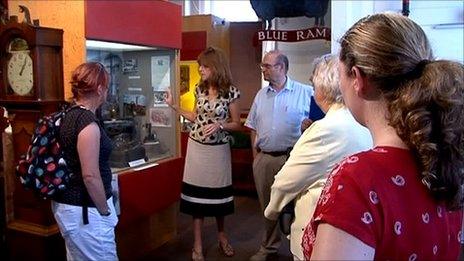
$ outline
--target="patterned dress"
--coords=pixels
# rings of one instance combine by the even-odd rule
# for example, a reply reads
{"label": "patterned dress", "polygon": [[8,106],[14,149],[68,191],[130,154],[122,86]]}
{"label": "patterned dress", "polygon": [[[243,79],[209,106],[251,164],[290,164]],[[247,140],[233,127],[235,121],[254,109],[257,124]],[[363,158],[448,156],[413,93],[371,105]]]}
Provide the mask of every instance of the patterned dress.
{"label": "patterned dress", "polygon": [[234,212],[232,181],[231,173],[230,134],[226,131],[220,130],[208,137],[204,135],[203,130],[204,126],[217,122],[224,123],[230,118],[229,104],[241,96],[239,91],[236,87],[231,86],[226,94],[218,97],[210,102],[206,91],[202,91],[197,87],[195,94],[196,102],[196,111],[197,115],[193,124],[188,141],[181,196],[180,211],[187,214],[198,217],[209,216],[222,216],[230,214]]}
{"label": "patterned dress", "polygon": [[438,203],[430,196],[429,191],[421,182],[413,156],[409,150],[390,147],[377,147],[369,151],[348,157],[334,168],[320,197],[314,214],[310,224],[306,227],[302,241],[302,245],[306,259],[310,258],[315,240],[317,225],[321,223],[327,223],[352,235],[375,249],[375,260],[456,260],[459,253],[459,240],[462,234],[461,227],[462,211],[448,211],[444,204]]}

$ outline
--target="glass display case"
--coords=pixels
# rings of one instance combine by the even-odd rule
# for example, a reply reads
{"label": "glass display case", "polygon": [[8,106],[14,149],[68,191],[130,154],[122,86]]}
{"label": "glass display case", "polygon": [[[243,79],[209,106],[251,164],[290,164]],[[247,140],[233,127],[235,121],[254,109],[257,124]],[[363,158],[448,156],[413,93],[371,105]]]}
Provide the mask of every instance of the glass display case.
{"label": "glass display case", "polygon": [[171,87],[172,94],[176,95],[176,68],[177,50],[86,40],[87,61],[94,61],[102,63],[110,75],[110,80],[107,101],[102,105],[97,114],[105,130],[113,142],[113,151],[110,157],[110,165],[115,172],[127,168],[155,162],[161,159],[172,157],[176,155],[177,145],[176,140],[177,130],[176,132],[177,119],[175,114],[165,102],[166,90]]}

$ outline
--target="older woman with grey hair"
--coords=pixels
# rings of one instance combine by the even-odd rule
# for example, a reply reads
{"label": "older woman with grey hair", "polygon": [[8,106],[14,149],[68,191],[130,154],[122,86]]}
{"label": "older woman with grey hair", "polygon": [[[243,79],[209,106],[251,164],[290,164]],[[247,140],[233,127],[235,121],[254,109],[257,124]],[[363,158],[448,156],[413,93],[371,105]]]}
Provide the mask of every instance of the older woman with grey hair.
{"label": "older woman with grey hair", "polygon": [[368,130],[356,122],[349,110],[345,107],[339,86],[338,69],[338,57],[328,54],[315,60],[312,80],[315,91],[314,97],[316,102],[326,115],[323,119],[316,121],[304,132],[295,145],[287,161],[275,178],[271,191],[271,197],[270,202],[265,210],[265,216],[273,220],[277,219],[283,207],[295,199],[295,217],[291,225],[290,240],[290,247],[295,259],[300,260],[304,259],[301,247],[301,240],[305,226],[309,221],[312,215],[327,175],[335,165],[345,157],[372,147],[372,139]]}

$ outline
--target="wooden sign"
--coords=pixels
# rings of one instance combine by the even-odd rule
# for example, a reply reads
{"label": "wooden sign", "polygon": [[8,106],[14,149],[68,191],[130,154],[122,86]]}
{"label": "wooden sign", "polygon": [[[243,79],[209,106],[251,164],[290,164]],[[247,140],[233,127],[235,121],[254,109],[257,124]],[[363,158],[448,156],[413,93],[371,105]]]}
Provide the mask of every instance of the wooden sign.
{"label": "wooden sign", "polygon": [[310,40],[323,39],[329,41],[331,40],[331,29],[328,27],[311,27],[311,28],[296,30],[261,30],[256,33],[256,37],[258,41],[273,41],[294,42],[306,41]]}

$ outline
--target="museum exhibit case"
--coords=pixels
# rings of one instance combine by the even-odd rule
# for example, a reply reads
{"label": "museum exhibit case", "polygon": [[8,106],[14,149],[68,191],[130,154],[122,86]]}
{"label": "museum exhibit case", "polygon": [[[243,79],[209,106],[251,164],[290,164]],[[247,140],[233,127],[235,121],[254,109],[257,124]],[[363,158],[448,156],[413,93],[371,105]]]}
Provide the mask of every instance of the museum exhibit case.
{"label": "museum exhibit case", "polygon": [[[112,170],[117,178],[120,212],[116,235],[118,254],[121,260],[141,257],[174,237],[177,233],[176,226],[184,160],[180,155],[180,126],[177,115],[164,103],[164,92],[170,87],[175,101],[179,100],[179,50],[181,46],[181,6],[165,1],[139,1],[135,4],[131,1],[85,1],[85,15],[86,61],[93,59],[100,61],[111,75],[109,98],[99,113],[105,129],[111,136],[115,145],[111,158]],[[90,41],[112,43],[108,48],[93,47]],[[129,45],[128,49],[114,47],[115,43]]]}
{"label": "museum exhibit case", "polygon": [[176,130],[177,118],[173,111],[165,102],[166,92],[169,87],[174,94],[176,90],[176,51],[172,49],[90,40],[86,40],[87,60],[102,63],[110,76],[109,88],[107,100],[97,113],[107,133],[113,142],[113,149],[110,159],[110,165],[115,173],[121,172],[128,168],[154,163],[160,160],[176,156]]}

